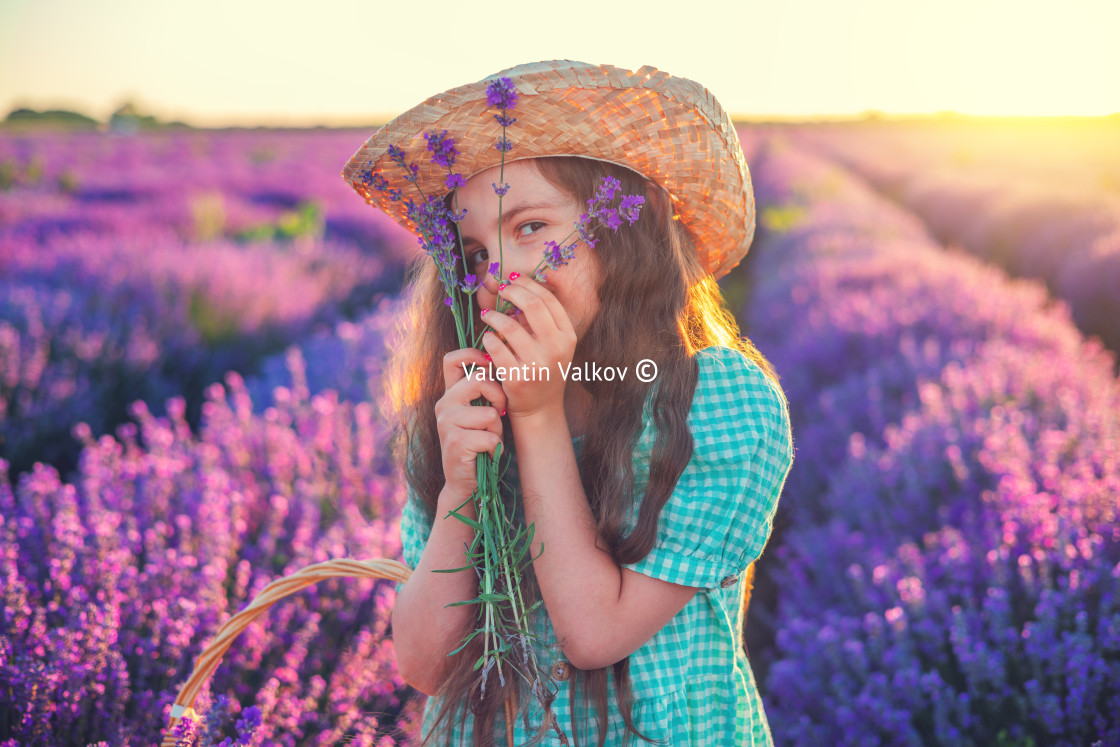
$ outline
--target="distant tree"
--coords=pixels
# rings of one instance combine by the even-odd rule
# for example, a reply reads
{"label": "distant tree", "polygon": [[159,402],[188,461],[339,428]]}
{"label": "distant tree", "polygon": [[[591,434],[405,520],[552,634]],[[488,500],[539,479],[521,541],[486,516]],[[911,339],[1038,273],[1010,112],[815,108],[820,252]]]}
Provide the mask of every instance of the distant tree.
{"label": "distant tree", "polygon": [[13,127],[17,128],[42,126],[58,128],[75,129],[95,129],[100,126],[99,121],[79,112],[60,109],[52,109],[41,111],[23,107],[14,109],[8,114],[3,123],[5,127]]}

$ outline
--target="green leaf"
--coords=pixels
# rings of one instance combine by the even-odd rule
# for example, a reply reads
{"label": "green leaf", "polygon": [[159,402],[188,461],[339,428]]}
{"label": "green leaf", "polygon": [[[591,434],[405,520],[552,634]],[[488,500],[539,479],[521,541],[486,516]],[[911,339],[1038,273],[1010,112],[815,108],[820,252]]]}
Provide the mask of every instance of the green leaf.
{"label": "green leaf", "polygon": [[455,517],[455,518],[473,528],[477,531],[483,531],[483,527],[478,522],[456,512],[456,510],[451,510],[448,515]]}
{"label": "green leaf", "polygon": [[450,607],[465,606],[467,605],[478,604],[482,602],[482,600],[478,598],[473,599],[449,603],[444,608]]}
{"label": "green leaf", "polygon": [[475,637],[484,630],[477,629],[468,636],[466,638],[459,647],[449,653],[448,656],[452,656],[458,653],[464,649],[470,642]]}
{"label": "green leaf", "polygon": [[469,564],[459,568],[449,569],[435,569],[431,572],[436,573],[452,573],[459,572],[470,569],[474,569],[474,564]]}
{"label": "green leaf", "polygon": [[510,598],[508,594],[489,593],[484,593],[479,595],[478,600],[482,602],[497,602],[510,601]]}

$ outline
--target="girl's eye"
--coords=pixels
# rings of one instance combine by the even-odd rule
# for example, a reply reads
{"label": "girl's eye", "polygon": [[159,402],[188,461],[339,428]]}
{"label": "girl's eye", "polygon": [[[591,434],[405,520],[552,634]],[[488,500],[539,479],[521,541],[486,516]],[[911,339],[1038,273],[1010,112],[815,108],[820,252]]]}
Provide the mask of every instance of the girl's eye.
{"label": "girl's eye", "polygon": [[481,263],[488,261],[489,257],[488,252],[485,248],[481,248],[469,253],[467,257],[468,262],[468,266],[473,267]]}
{"label": "girl's eye", "polygon": [[541,228],[543,228],[545,224],[539,221],[531,221],[518,227],[517,231],[518,235],[522,237],[531,235]]}

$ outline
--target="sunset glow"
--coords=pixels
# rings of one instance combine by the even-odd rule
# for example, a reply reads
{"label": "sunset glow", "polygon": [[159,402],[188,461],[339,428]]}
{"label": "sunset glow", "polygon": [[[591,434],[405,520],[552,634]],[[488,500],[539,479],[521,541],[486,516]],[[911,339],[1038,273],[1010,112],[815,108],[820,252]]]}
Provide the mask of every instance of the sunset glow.
{"label": "sunset glow", "polygon": [[73,108],[102,118],[126,100],[164,119],[182,119],[198,124],[364,124],[396,114],[424,97],[519,63],[539,59],[572,59],[636,68],[646,64],[702,82],[735,115],[751,117],[955,112],[980,115],[1106,115],[1120,111],[1120,47],[1113,40],[1120,23],[1120,5],[1106,0],[1074,0],[1061,6],[1035,1],[904,3],[875,0],[841,4],[819,0],[690,4],[687,12],[665,0],[644,3],[640,11],[583,0],[535,9],[488,3],[429,2],[419,14],[414,5],[342,1],[311,9],[306,3],[201,1],[188,6],[127,0],[85,3],[74,0],[6,0],[0,7],[0,107]]}

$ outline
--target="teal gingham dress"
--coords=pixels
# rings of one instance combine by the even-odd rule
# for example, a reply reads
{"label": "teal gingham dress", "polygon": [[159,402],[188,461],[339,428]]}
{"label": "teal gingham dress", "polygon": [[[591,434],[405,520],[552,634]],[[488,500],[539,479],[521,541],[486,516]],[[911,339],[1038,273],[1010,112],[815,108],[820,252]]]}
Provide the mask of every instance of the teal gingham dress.
{"label": "teal gingham dress", "polygon": [[[654,578],[699,589],[695,595],[675,617],[630,656],[634,722],[645,735],[673,746],[772,745],[771,733],[741,638],[743,615],[741,574],[761,554],[769,537],[778,500],[794,455],[788,410],[778,389],[756,364],[734,349],[714,347],[698,352],[699,379],[687,422],[695,444],[693,454],[660,516],[657,541],[647,557],[625,567]],[[552,709],[573,746],[569,693],[573,679],[553,664],[564,659],[542,605],[533,621],[539,659],[552,673],[557,696]],[[412,568],[417,565],[431,529],[431,520],[410,492],[401,520],[404,561]],[[642,496],[647,483],[654,428],[647,407],[643,431],[634,455],[635,495]],[[613,673],[608,670],[609,704],[606,747],[647,744],[627,734],[615,705]],[[579,743],[597,745],[599,724],[592,706]],[[433,696],[425,705],[423,734],[427,735],[440,702]],[[469,718],[465,734],[454,728],[450,744],[472,745]],[[524,744],[532,736],[519,717],[514,730],[516,744]],[[498,710],[495,744],[505,745],[505,714]],[[520,490],[513,459],[506,480]],[[550,729],[542,745],[561,744]],[[539,710],[530,713],[533,727],[540,723]],[[573,439],[577,457],[581,438]]]}

